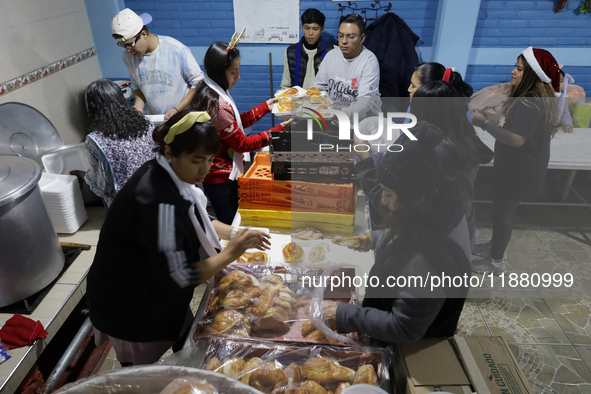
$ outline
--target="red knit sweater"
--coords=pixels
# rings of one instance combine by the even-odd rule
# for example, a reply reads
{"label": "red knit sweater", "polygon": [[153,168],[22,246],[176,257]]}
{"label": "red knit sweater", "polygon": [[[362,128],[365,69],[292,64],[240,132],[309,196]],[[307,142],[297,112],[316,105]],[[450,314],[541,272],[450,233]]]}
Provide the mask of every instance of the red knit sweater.
{"label": "red knit sweater", "polygon": [[[221,139],[221,148],[219,153],[216,157],[208,175],[207,175],[203,183],[218,184],[227,181],[232,170],[233,164],[232,159],[228,153],[228,149],[232,148],[235,152],[242,153],[255,151],[268,145],[270,140],[270,131],[283,131],[284,129],[280,124],[273,128],[255,135],[247,136],[241,131],[236,120],[232,106],[224,99],[220,96],[218,102],[219,108],[217,116],[212,115],[211,119],[217,130]],[[271,111],[265,101],[263,103],[254,108],[249,111],[240,114],[243,127],[245,128],[249,127],[261,119],[265,115]]]}

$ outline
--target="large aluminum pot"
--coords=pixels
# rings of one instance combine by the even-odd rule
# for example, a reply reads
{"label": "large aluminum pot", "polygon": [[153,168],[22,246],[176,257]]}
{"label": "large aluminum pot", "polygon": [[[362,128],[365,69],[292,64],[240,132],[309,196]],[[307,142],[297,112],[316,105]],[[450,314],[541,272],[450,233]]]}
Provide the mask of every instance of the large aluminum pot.
{"label": "large aluminum pot", "polygon": [[34,160],[16,156],[0,156],[0,307],[22,300],[41,290],[52,282],[63,268],[65,260],[57,235],[53,227],[44,203],[38,183],[41,177],[41,168]]}

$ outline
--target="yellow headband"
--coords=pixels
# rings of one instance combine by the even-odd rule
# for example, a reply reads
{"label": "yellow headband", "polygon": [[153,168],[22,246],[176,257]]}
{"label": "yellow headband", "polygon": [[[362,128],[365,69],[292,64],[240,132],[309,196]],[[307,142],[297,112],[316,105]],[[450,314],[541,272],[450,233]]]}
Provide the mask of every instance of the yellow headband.
{"label": "yellow headband", "polygon": [[169,131],[165,137],[163,141],[167,144],[171,144],[176,136],[181,134],[185,132],[189,129],[196,123],[203,123],[209,121],[211,118],[207,112],[202,111],[200,112],[191,112],[186,115],[180,120],[171,127],[170,127]]}

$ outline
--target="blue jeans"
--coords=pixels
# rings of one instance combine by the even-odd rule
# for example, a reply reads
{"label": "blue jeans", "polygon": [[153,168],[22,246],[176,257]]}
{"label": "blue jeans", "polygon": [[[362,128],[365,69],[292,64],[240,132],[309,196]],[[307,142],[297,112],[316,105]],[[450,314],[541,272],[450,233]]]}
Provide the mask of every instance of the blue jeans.
{"label": "blue jeans", "polygon": [[204,191],[210,201],[215,212],[216,218],[222,222],[231,225],[238,208],[238,181],[229,181],[218,184],[209,184],[203,183]]}

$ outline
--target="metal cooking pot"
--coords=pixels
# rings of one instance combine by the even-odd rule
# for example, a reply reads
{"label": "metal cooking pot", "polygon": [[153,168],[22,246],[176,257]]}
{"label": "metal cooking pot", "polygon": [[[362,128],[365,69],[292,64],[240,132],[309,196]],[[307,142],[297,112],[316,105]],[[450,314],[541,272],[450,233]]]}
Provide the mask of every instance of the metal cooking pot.
{"label": "metal cooking pot", "polygon": [[34,160],[16,156],[0,156],[0,307],[22,300],[41,290],[52,282],[62,270],[65,260],[57,235],[54,229],[45,206],[38,183],[41,177],[41,168]]}

